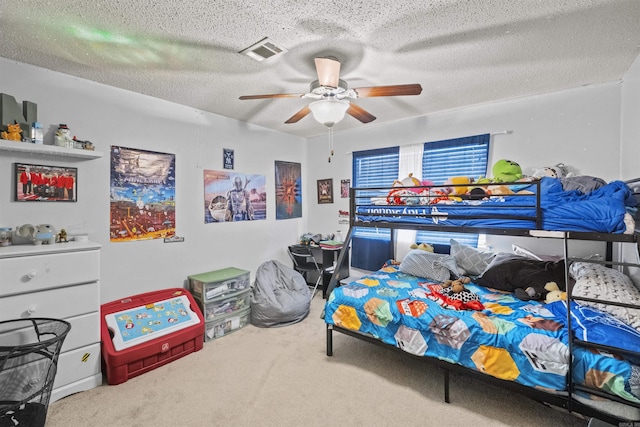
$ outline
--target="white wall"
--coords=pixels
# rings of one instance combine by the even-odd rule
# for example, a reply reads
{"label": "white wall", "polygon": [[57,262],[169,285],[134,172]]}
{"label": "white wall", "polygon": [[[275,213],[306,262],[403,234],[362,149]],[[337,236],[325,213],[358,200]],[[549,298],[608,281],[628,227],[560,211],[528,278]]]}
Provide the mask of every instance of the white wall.
{"label": "white wall", "polygon": [[620,175],[622,179],[629,179],[638,178],[640,174],[638,166],[640,162],[640,55],[639,55],[623,78],[622,103],[621,132],[621,170]]}
{"label": "white wall", "polygon": [[[0,58],[0,92],[14,96],[19,103],[25,100],[37,103],[39,120],[47,132],[44,143],[52,142],[52,134],[59,123],[65,123],[79,139],[92,141],[104,155],[101,159],[79,161],[61,157],[45,157],[0,151],[0,170],[6,185],[0,186],[0,225],[14,227],[26,223],[38,224],[49,223],[73,233],[87,232],[91,240],[102,244],[101,279],[101,301],[106,302],[126,296],[158,289],[183,286],[188,275],[233,266],[251,271],[253,279],[256,268],[264,261],[276,259],[289,265],[290,261],[285,251],[286,245],[295,242],[306,229],[306,218],[275,221],[274,160],[300,162],[304,173],[307,168],[305,139],[275,132],[183,106]],[[159,240],[113,243],[109,242],[109,227],[110,149],[112,145],[176,154],[176,234],[185,238],[185,242],[166,244]],[[235,172],[266,175],[268,193],[267,219],[262,221],[205,225],[203,207],[203,169],[222,170],[222,148],[235,149]],[[78,203],[29,203],[12,201],[11,170],[14,161],[78,167]],[[313,208],[315,193],[303,195],[303,215]]]}
{"label": "white wall", "polygon": [[[583,87],[571,90],[486,104],[385,124],[370,123],[355,131],[346,131],[335,135],[336,156],[330,164],[326,162],[327,139],[319,136],[310,140],[309,158],[314,159],[307,178],[307,193],[313,192],[316,179],[334,177],[334,192],[339,191],[339,179],[351,177],[351,151],[442,140],[484,133],[499,133],[509,129],[510,134],[497,134],[491,138],[490,166],[503,157],[518,162],[527,174],[534,168],[549,166],[562,162],[572,167],[580,174],[601,177],[607,181],[620,178],[620,145],[621,83],[614,83]],[[348,209],[347,199],[337,198],[333,205],[322,205],[310,212],[309,222],[320,232],[337,229],[337,210]],[[490,246],[500,250],[510,250],[509,240],[491,235],[488,239]],[[527,238],[526,245],[535,247],[539,243]],[[428,99],[429,92],[427,87],[422,95]],[[374,114],[374,107],[367,107]],[[344,120],[355,120],[349,116]],[[562,251],[559,247],[552,251]]]}

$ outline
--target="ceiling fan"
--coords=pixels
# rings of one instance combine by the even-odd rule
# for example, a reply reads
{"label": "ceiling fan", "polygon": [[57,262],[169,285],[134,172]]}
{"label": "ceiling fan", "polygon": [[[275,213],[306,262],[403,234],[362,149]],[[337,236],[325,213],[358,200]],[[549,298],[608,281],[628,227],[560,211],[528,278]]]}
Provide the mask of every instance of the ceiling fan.
{"label": "ceiling fan", "polygon": [[349,88],[346,82],[339,78],[341,64],[335,57],[317,57],[314,61],[318,79],[310,83],[310,92],[304,93],[250,95],[240,96],[239,100],[247,100],[277,98],[308,98],[316,100],[298,111],[285,122],[287,124],[296,123],[311,112],[316,120],[330,129],[344,117],[345,113],[350,115],[363,123],[369,123],[377,118],[361,107],[346,99],[347,98],[354,99],[371,97],[417,95],[422,92],[421,84],[412,84]]}

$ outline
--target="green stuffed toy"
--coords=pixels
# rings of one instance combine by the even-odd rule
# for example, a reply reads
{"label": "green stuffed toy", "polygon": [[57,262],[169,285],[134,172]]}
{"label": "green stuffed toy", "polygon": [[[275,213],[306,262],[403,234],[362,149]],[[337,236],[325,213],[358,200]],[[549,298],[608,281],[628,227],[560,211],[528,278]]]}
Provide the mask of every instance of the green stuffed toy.
{"label": "green stuffed toy", "polygon": [[499,159],[494,165],[492,169],[493,177],[493,181],[497,183],[509,183],[517,181],[523,177],[521,168],[519,164],[513,161],[504,159]]}

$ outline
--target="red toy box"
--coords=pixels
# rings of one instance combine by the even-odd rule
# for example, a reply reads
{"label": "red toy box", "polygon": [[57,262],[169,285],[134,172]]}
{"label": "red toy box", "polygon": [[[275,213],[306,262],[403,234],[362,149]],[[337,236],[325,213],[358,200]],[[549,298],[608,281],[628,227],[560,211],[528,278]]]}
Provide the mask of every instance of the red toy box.
{"label": "red toy box", "polygon": [[181,288],[173,288],[136,295],[101,305],[101,327],[102,355],[108,384],[113,385],[123,383],[129,379],[149,371],[191,353],[202,349],[205,324],[203,316],[195,300],[188,290]]}

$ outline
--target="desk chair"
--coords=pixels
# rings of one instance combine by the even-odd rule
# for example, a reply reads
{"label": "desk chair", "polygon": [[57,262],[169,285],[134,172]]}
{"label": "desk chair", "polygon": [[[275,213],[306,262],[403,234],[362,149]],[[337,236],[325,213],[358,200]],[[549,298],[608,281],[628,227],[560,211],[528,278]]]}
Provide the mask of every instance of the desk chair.
{"label": "desk chair", "polygon": [[288,252],[293,264],[295,270],[302,274],[306,281],[310,285],[307,279],[309,272],[317,272],[318,277],[315,283],[311,297],[312,300],[320,283],[323,279],[323,270],[322,265],[317,263],[309,247],[304,245],[290,245],[288,248]]}

